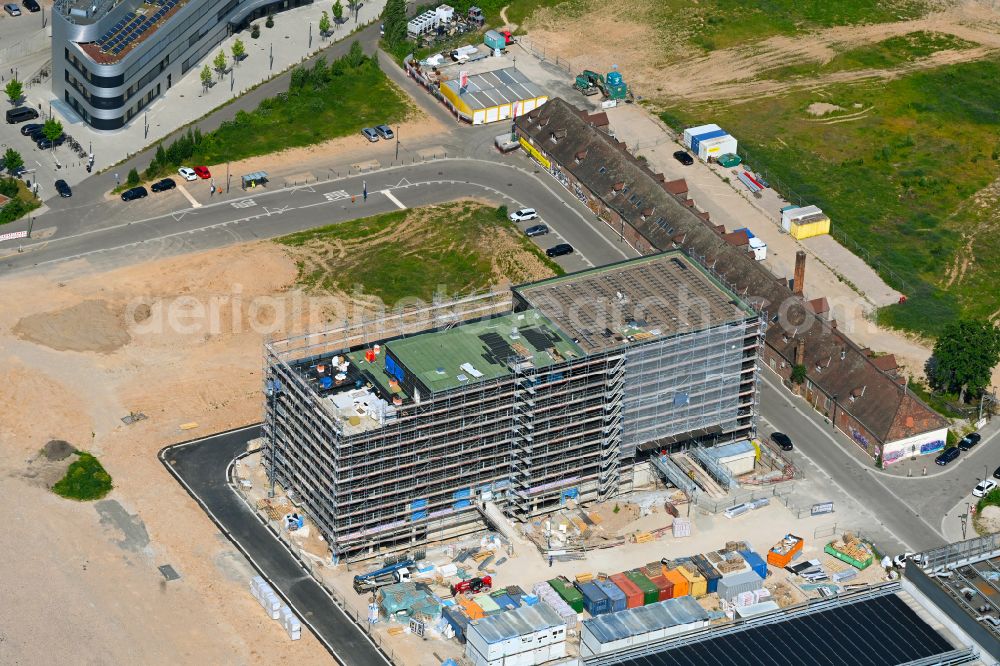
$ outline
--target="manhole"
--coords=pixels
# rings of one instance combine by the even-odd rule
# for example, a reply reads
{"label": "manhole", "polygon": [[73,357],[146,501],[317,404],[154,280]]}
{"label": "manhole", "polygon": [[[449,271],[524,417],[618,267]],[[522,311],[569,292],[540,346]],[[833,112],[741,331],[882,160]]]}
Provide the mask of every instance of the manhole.
{"label": "manhole", "polygon": [[176,580],[180,578],[179,574],[177,573],[171,565],[167,564],[168,565],[162,565],[158,567],[159,570],[164,577],[166,581]]}

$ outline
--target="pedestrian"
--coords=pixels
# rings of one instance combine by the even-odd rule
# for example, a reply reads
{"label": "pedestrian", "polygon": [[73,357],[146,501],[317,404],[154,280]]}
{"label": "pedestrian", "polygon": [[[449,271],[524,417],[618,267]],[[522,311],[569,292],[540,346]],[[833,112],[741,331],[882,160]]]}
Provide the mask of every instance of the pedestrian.
{"label": "pedestrian", "polygon": [[549,567],[551,568],[553,565],[553,557],[551,556],[549,556]]}

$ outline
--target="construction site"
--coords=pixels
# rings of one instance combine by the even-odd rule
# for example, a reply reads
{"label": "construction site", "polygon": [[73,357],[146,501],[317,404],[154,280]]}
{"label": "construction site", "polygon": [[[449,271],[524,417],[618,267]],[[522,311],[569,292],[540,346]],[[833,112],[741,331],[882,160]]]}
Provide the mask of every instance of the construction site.
{"label": "construction site", "polygon": [[692,483],[689,473],[664,456],[672,451],[690,449],[704,475],[725,486],[733,476],[699,452],[707,446],[747,440],[753,433],[757,408],[757,362],[763,340],[764,318],[687,255],[672,251],[520,286],[505,291],[445,302],[342,328],[265,344],[265,420],[261,460],[270,480],[297,502],[316,525],[334,560],[364,558],[455,537],[512,520],[523,522],[572,502],[604,501],[624,495],[661,473],[682,491]]}

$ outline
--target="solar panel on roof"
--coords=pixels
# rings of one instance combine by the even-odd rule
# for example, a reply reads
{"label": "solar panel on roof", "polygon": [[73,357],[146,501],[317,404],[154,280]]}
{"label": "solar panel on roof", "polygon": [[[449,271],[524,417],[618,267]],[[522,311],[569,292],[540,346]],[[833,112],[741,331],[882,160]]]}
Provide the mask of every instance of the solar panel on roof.
{"label": "solar panel on roof", "polygon": [[506,340],[496,332],[489,332],[478,336],[486,345],[492,358],[491,362],[499,364],[503,364],[508,358],[515,355],[514,351]]}
{"label": "solar panel on roof", "polygon": [[519,331],[519,332],[529,343],[537,351],[543,351],[552,346],[551,338],[542,331],[536,327],[530,327]]}

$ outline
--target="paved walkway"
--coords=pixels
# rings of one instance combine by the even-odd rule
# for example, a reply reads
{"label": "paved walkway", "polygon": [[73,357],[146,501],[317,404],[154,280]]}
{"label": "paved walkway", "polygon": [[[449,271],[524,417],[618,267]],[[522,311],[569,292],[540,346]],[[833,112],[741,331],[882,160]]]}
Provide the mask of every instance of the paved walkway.
{"label": "paved walkway", "polygon": [[[260,19],[261,35],[257,40],[250,39],[250,30],[244,30],[228,38],[188,72],[127,127],[113,132],[96,132],[78,118],[68,118],[53,106],[52,112],[64,125],[67,133],[71,135],[85,148],[92,148],[98,172],[138,152],[139,160],[131,159],[114,169],[123,178],[134,164],[141,171],[149,163],[145,148],[162,139],[169,139],[178,128],[193,123],[204,131],[210,131],[242,110],[251,111],[264,99],[286,91],[291,68],[320,54],[331,60],[344,54],[352,41],[357,39],[373,53],[378,34],[378,19],[386,0],[371,0],[362,4],[356,24],[352,19],[337,27],[330,39],[321,39],[317,28],[321,12],[330,9],[329,3],[316,3],[276,14],[274,28],[264,28],[265,19]],[[220,50],[226,54],[230,72],[221,78],[214,72],[212,89],[204,91],[200,78],[202,66],[210,63]],[[62,150],[64,166],[59,175],[73,185],[86,179],[85,162]],[[29,103],[47,112],[52,98],[51,85],[33,87],[27,93]],[[236,39],[242,39],[248,56],[235,67],[232,63],[231,48]]]}

